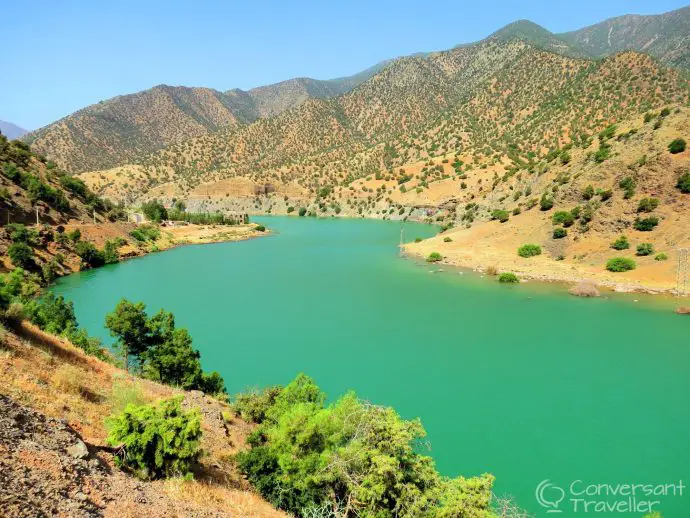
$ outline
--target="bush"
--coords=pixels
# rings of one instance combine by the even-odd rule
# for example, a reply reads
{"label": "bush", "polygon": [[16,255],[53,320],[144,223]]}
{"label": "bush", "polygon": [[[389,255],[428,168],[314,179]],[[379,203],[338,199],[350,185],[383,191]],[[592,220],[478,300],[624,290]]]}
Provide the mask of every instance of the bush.
{"label": "bush", "polygon": [[652,231],[658,224],[660,220],[656,217],[648,217],[643,219],[637,218],[634,223],[634,228],[639,231]]}
{"label": "bush", "polygon": [[622,250],[630,248],[630,244],[627,237],[623,235],[619,237],[611,244],[611,248],[612,248],[616,250]]}
{"label": "bush", "polygon": [[307,209],[303,207],[301,207],[298,213],[300,217],[304,217],[306,215],[307,211]]}
{"label": "bush", "polygon": [[200,456],[201,423],[198,411],[186,412],[181,409],[182,396],[178,396],[155,404],[138,406],[128,405],[120,415],[109,419],[107,423],[109,431],[107,442],[113,446],[123,446],[123,454],[115,457],[116,465],[133,471],[139,478],[150,480],[175,476],[191,476],[190,469]]}
{"label": "bush", "polygon": [[668,258],[667,254],[662,252],[662,253],[657,254],[654,259],[657,261],[663,261],[668,260]]}
{"label": "bush", "polygon": [[105,258],[103,252],[99,251],[92,242],[80,241],[75,245],[75,253],[81,258],[84,265],[92,268],[102,266],[105,262]]}
{"label": "bush", "polygon": [[265,420],[267,410],[275,403],[276,399],[283,389],[281,386],[268,387],[261,391],[249,391],[236,395],[232,406],[235,413],[247,422],[259,424]]}
{"label": "bush", "polygon": [[266,228],[264,225],[257,225],[256,230],[259,232],[265,232]]}
{"label": "bush", "polygon": [[641,256],[648,256],[654,253],[654,248],[652,244],[650,243],[642,243],[637,246],[637,250],[636,255]]}
{"label": "bush", "polygon": [[442,260],[443,258],[441,254],[437,252],[433,252],[427,257],[426,261],[429,262],[437,262]]}
{"label": "bush", "polygon": [[157,240],[160,236],[160,230],[156,227],[152,225],[141,225],[129,233],[135,239],[140,242],[153,241]]}
{"label": "bush", "polygon": [[492,211],[491,216],[492,220],[498,220],[503,223],[509,220],[509,211],[497,209]]}
{"label": "bush", "polygon": [[675,138],[668,146],[669,152],[672,154],[676,154],[685,151],[686,147],[686,141],[681,138]]}
{"label": "bush", "polygon": [[156,222],[160,222],[168,217],[167,209],[157,200],[153,200],[142,204],[141,209],[143,213],[148,220]]}
{"label": "bush", "polygon": [[498,278],[498,282],[500,283],[504,283],[509,284],[519,283],[519,279],[518,278],[514,273],[506,272],[501,274]]}
{"label": "bush", "polygon": [[20,268],[28,269],[34,265],[33,256],[33,252],[32,248],[23,242],[13,243],[8,247],[7,253],[11,260],[13,265]]}
{"label": "bush", "polygon": [[551,196],[546,193],[544,193],[541,198],[539,204],[540,202],[540,208],[542,211],[546,211],[551,209],[554,205],[554,201],[552,196]]}
{"label": "bush", "polygon": [[560,224],[566,227],[571,226],[574,222],[574,217],[572,212],[562,211],[558,211],[553,214],[552,219],[553,224]]}
{"label": "bush", "polygon": [[582,192],[582,196],[584,200],[589,200],[593,197],[595,193],[594,189],[592,185],[588,185]]}
{"label": "bush", "polygon": [[681,192],[686,194],[690,194],[690,172],[686,172],[680,176],[677,182],[676,186]]}
{"label": "bush", "polygon": [[637,212],[648,212],[646,213],[653,212],[659,205],[659,200],[655,198],[644,198],[640,200],[638,205]]}
{"label": "bush", "polygon": [[444,236],[443,242],[448,243],[448,242],[452,242],[452,238],[451,238],[447,236],[445,238]]}
{"label": "bush", "polygon": [[554,229],[553,233],[553,237],[554,239],[558,239],[565,238],[567,235],[567,230],[561,227],[558,227]]}
{"label": "bush", "polygon": [[535,256],[541,255],[542,251],[540,246],[533,244],[525,244],[520,247],[517,252],[520,257],[527,258]]}
{"label": "bush", "polygon": [[623,272],[633,270],[637,267],[635,261],[629,258],[616,257],[608,260],[606,264],[606,269],[612,272]]}
{"label": "bush", "polygon": [[636,183],[632,177],[625,177],[619,182],[619,186],[624,192],[624,198],[629,199],[634,196],[635,192]]}

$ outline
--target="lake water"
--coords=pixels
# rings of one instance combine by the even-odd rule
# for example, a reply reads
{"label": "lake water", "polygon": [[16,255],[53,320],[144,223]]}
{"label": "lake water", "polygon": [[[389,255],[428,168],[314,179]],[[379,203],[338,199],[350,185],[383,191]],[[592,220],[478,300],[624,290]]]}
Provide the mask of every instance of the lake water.
{"label": "lake water", "polygon": [[[446,475],[493,473],[497,476],[496,493],[514,495],[518,504],[539,516],[547,516],[535,497],[535,487],[545,479],[567,491],[572,482],[576,491],[587,484],[666,484],[690,481],[690,318],[672,314],[673,302],[628,295],[588,300],[569,296],[563,288],[535,283],[503,287],[493,279],[449,269],[436,275],[428,272],[439,268],[397,256],[401,223],[361,220],[327,220],[271,217],[256,218],[275,231],[274,235],[244,242],[185,247],[62,278],[54,290],[73,301],[80,324],[109,343],[103,320],[121,298],[145,302],[151,312],[164,308],[175,313],[178,325],[189,328],[206,369],[220,370],[231,394],[249,387],[288,383],[299,371],[309,374],[333,398],[352,388],[362,398],[394,407],[406,418],[421,417],[439,469]],[[665,518],[690,516],[690,490],[683,489],[683,496],[637,497],[659,501]],[[435,227],[405,223],[406,239],[434,235]],[[560,506],[563,516],[578,516],[568,494]],[[559,491],[551,486],[542,494],[548,502],[559,499]],[[611,516],[641,516],[625,511]]]}

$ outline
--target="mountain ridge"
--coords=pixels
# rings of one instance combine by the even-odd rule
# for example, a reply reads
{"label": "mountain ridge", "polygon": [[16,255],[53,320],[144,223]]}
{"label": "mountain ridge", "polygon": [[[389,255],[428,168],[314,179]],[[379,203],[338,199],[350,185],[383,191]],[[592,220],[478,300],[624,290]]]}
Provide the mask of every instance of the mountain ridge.
{"label": "mountain ridge", "polygon": [[29,133],[29,131],[24,129],[13,123],[6,121],[0,120],[0,132],[8,138],[11,139],[16,139],[21,138],[25,135]]}

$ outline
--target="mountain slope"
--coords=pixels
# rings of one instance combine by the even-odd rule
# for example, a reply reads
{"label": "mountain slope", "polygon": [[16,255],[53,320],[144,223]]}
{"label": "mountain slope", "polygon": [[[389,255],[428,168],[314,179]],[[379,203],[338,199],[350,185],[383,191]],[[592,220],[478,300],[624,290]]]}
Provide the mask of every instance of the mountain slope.
{"label": "mountain slope", "polygon": [[10,122],[0,120],[0,132],[8,138],[11,139],[17,139],[22,137],[28,133],[28,131]]}
{"label": "mountain slope", "polygon": [[574,31],[556,35],[558,37],[594,57],[601,57],[625,50],[634,50],[647,53],[672,66],[686,68],[690,68],[690,6],[658,15],[643,16],[639,15],[629,15],[612,18],[600,23]]}

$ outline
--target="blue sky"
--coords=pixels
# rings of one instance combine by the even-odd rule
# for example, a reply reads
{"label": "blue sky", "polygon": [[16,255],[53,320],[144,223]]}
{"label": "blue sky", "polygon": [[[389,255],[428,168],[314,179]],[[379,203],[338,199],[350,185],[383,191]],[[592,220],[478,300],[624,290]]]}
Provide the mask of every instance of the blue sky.
{"label": "blue sky", "polygon": [[529,19],[555,32],[572,30],[627,13],[654,14],[682,7],[685,1],[581,0],[576,2],[487,0],[480,1],[408,0],[232,1],[121,0],[117,1],[40,0],[32,2],[3,2],[0,35],[3,46],[0,56],[0,118],[33,130],[85,106],[117,95],[135,92],[159,84],[213,87],[222,91],[236,87],[245,89],[302,75],[323,79],[353,74],[384,59],[417,52],[446,49],[458,44],[478,40],[516,19]]}

